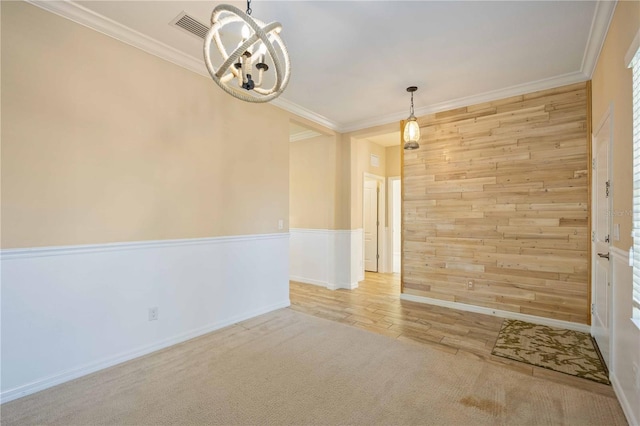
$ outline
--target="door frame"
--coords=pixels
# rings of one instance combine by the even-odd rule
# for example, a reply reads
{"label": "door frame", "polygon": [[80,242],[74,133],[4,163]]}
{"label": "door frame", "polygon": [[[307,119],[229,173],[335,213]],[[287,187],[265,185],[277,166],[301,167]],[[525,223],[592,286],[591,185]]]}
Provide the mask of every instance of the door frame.
{"label": "door frame", "polygon": [[[591,334],[594,337],[594,326],[593,315],[594,297],[596,290],[597,277],[595,276],[597,259],[594,259],[597,255],[594,238],[595,228],[597,225],[593,219],[596,206],[597,192],[595,185],[596,174],[594,172],[594,161],[597,155],[597,137],[608,122],[608,143],[607,148],[608,152],[607,177],[610,192],[606,202],[606,210],[609,217],[608,225],[609,245],[609,253],[611,253],[612,239],[613,238],[611,214],[613,206],[613,194],[614,188],[612,163],[613,153],[613,105],[610,104],[599,121],[597,126],[594,127],[591,134],[590,155],[591,164],[589,164],[590,175],[590,188],[589,192],[590,198],[590,213],[589,217],[591,237],[589,255],[590,278],[591,282],[589,288],[589,299]],[[613,271],[611,259],[609,260],[608,269],[608,274],[609,284],[607,290],[607,322],[609,335],[608,342],[609,365],[606,367],[612,372],[614,353],[613,338],[614,330],[612,322],[613,316],[613,305],[612,301],[613,291],[612,285],[613,285],[612,275]]]}
{"label": "door frame", "polygon": [[[395,182],[400,182],[400,209],[401,211],[402,197],[402,180],[401,176],[387,177],[388,191],[388,199],[387,206],[388,212],[387,221],[388,225],[387,240],[387,272],[393,272],[394,252],[394,237],[393,230],[394,222],[396,219],[394,213],[394,199],[395,193],[393,187]],[[401,213],[399,218],[400,226],[398,231],[402,236],[402,220]],[[402,256],[402,243],[400,243],[400,259]]]}
{"label": "door frame", "polygon": [[384,229],[385,229],[386,219],[386,192],[385,177],[365,172],[363,173],[362,188],[362,222],[363,226],[362,239],[362,268],[361,272],[363,277],[365,272],[364,265],[364,234],[365,212],[364,205],[365,183],[368,180],[376,180],[378,183],[379,192],[378,201],[378,221],[379,223],[377,231],[378,247],[378,273],[383,273],[387,272],[386,265],[386,259],[387,253],[385,241],[386,241]]}

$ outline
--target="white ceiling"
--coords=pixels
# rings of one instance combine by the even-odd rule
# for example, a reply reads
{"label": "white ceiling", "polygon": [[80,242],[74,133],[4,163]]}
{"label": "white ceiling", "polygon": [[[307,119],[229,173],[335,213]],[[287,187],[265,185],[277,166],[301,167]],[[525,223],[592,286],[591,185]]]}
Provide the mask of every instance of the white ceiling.
{"label": "white ceiling", "polygon": [[[281,1],[253,0],[252,16],[266,22],[277,20],[283,24],[282,36],[289,50],[292,64],[292,74],[289,86],[275,104],[338,131],[349,131],[396,121],[408,116],[409,96],[405,89],[412,84],[420,87],[415,97],[416,113],[421,114],[586,80],[590,77],[615,5],[611,2],[575,1],[371,1]],[[210,25],[210,14],[218,1],[85,1],[66,3],[29,0],[34,4],[66,16],[198,72],[206,74],[202,58],[202,40],[168,24],[183,10],[206,25]],[[229,2],[244,10],[246,2]]]}

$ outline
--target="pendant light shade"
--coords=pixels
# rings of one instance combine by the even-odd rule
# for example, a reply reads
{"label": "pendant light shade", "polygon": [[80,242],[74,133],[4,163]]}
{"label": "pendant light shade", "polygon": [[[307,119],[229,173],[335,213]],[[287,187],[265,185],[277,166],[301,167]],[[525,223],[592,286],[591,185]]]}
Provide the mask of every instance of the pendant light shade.
{"label": "pendant light shade", "polygon": [[414,115],[413,96],[413,92],[417,91],[417,86],[411,86],[406,90],[411,93],[411,104],[410,115],[405,124],[403,133],[404,147],[405,150],[414,150],[419,148],[420,132],[420,128],[416,118]]}
{"label": "pendant light shade", "polygon": [[415,117],[411,115],[408,119],[404,127],[404,143],[405,141],[404,149],[411,150],[419,148],[418,142],[420,139],[420,129],[417,121]]}

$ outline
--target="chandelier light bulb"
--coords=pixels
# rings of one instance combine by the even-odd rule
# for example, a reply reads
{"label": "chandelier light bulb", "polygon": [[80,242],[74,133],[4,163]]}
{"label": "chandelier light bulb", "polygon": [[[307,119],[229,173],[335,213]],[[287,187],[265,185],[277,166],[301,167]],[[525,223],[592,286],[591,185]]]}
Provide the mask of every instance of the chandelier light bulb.
{"label": "chandelier light bulb", "polygon": [[[277,22],[266,24],[250,16],[250,1],[248,1],[247,14],[232,5],[221,4],[215,7],[212,13],[211,20],[212,25],[206,35],[203,48],[206,67],[215,83],[229,94],[244,101],[256,103],[268,102],[278,97],[284,90],[288,84],[290,76],[290,63],[287,49],[279,34],[282,28],[281,24]],[[231,32],[230,28],[235,27],[236,35],[238,31],[238,22],[243,24],[239,34],[242,39],[237,46],[232,46],[230,52],[224,44],[221,33]],[[222,58],[222,63],[216,66],[212,63],[211,50],[214,45]],[[274,83],[271,87],[262,87],[264,75],[272,75],[266,81]]]}

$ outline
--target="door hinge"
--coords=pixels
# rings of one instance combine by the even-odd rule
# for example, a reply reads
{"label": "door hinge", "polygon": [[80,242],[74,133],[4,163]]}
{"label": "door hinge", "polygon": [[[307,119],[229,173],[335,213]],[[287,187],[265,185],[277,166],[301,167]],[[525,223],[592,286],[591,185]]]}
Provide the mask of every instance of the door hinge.
{"label": "door hinge", "polygon": [[610,237],[608,234],[605,239],[605,242],[609,243],[610,241]]}
{"label": "door hinge", "polygon": [[591,240],[593,242],[595,242],[595,235],[596,235],[595,231],[592,231]]}
{"label": "door hinge", "polygon": [[596,168],[596,160],[594,157],[592,160],[592,169],[595,170]]}
{"label": "door hinge", "polygon": [[607,198],[609,197],[610,189],[611,186],[610,181],[606,181],[605,184],[605,194]]}
{"label": "door hinge", "polygon": [[594,315],[595,313],[595,304],[591,304],[591,314]]}

